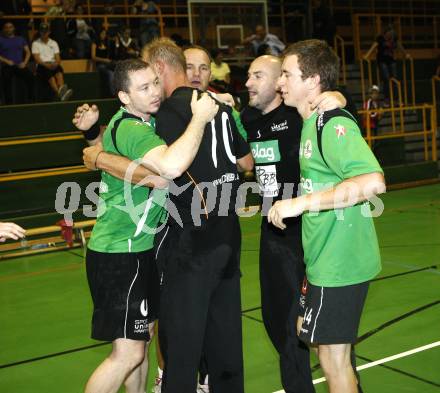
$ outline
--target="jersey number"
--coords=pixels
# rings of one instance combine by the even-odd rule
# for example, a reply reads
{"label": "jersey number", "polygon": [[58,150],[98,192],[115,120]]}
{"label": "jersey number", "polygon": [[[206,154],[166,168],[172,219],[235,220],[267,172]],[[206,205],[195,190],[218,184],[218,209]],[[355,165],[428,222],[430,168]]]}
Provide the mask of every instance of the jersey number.
{"label": "jersey number", "polygon": [[[228,134],[228,131],[231,136],[232,141],[233,139],[232,132],[229,117],[227,113],[223,111],[221,120],[222,122],[222,137],[225,150],[227,156],[232,163],[236,165],[236,158],[231,150]],[[212,142],[212,156],[214,167],[217,168],[217,141],[215,123],[215,119],[211,120]]]}
{"label": "jersey number", "polygon": [[[308,324],[306,325],[310,325],[310,324],[312,320],[312,316],[313,308],[309,309],[306,309],[304,316],[304,321]],[[308,311],[310,312],[307,312]]]}

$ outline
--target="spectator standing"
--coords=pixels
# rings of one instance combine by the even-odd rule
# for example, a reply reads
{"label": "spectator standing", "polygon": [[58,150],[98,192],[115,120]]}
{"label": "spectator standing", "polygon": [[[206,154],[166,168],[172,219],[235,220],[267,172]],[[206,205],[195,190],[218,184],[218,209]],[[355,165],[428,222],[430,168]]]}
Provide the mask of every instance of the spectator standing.
{"label": "spectator standing", "polygon": [[400,51],[408,58],[410,57],[402,45],[397,39],[392,26],[388,26],[383,34],[378,36],[376,42],[374,42],[364,57],[364,59],[368,59],[374,50],[377,50],[376,58],[379,69],[380,76],[382,84],[382,88],[387,106],[388,106],[390,90],[389,89],[389,79],[397,77],[397,66],[395,56],[396,49]]}
{"label": "spectator standing", "polygon": [[26,102],[33,102],[33,84],[34,78],[28,67],[28,63],[31,57],[31,53],[28,45],[23,37],[15,35],[15,28],[13,22],[7,22],[3,25],[2,34],[0,37],[0,62],[2,63],[1,70],[1,78],[3,82],[5,98],[5,104],[11,104],[18,103],[15,97],[14,90],[14,78],[24,80],[27,92]]}
{"label": "spectator standing", "polygon": [[36,74],[42,79],[47,82],[57,97],[62,101],[68,100],[72,96],[73,92],[64,82],[64,71],[60,64],[61,60],[59,47],[57,42],[49,38],[50,32],[49,25],[45,23],[41,23],[39,29],[40,37],[32,43],[32,53],[37,65]]}
{"label": "spectator standing", "polygon": [[[368,110],[380,109],[381,105],[379,98],[380,90],[377,85],[372,85],[369,91],[370,95],[368,99],[364,103],[363,109]],[[367,119],[369,116],[369,124],[372,135],[377,135],[378,128],[379,122],[381,118],[381,114],[377,112],[372,112],[364,115],[364,129],[366,130],[368,125],[367,123]]]}

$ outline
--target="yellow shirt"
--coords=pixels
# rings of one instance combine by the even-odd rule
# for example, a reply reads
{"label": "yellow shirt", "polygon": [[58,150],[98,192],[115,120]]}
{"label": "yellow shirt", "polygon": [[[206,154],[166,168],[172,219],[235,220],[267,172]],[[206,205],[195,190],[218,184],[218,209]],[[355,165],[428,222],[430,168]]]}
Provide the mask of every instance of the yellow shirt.
{"label": "yellow shirt", "polygon": [[230,69],[227,63],[223,62],[218,67],[213,61],[211,64],[211,80],[220,80],[225,81],[226,75],[230,73]]}

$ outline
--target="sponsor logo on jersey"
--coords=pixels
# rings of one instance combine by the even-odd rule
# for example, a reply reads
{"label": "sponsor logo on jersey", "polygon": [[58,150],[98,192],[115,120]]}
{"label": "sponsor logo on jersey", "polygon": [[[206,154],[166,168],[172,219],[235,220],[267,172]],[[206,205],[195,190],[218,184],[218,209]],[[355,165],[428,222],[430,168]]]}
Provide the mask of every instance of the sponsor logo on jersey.
{"label": "sponsor logo on jersey", "polygon": [[306,193],[313,193],[313,183],[311,179],[308,179],[301,177],[300,183],[301,185],[301,189]]}
{"label": "sponsor logo on jersey", "polygon": [[336,129],[336,132],[338,139],[342,136],[345,136],[346,132],[346,128],[343,125],[339,124],[333,127]]}
{"label": "sponsor logo on jersey", "polygon": [[148,314],[148,304],[146,299],[144,299],[141,303],[140,307],[140,311],[143,316],[146,317]]}
{"label": "sponsor logo on jersey", "polygon": [[134,333],[141,334],[145,334],[148,330],[148,320],[146,319],[142,319],[144,320],[135,320],[134,323]]}
{"label": "sponsor logo on jersey", "polygon": [[284,121],[284,122],[277,124],[272,124],[271,129],[272,132],[277,132],[282,131],[288,129],[287,120]]}
{"label": "sponsor logo on jersey", "polygon": [[256,178],[259,185],[260,190],[260,194],[265,197],[269,197],[278,196],[279,186],[277,180],[277,174],[276,165],[267,165],[263,166],[256,166],[255,168]]}
{"label": "sponsor logo on jersey", "polygon": [[280,160],[280,155],[279,148],[277,140],[269,140],[271,141],[253,142],[249,145],[251,145],[252,154],[254,158],[256,164],[261,164],[279,162]]}
{"label": "sponsor logo on jersey", "polygon": [[307,139],[304,145],[304,146],[303,154],[306,159],[310,159],[312,155],[312,143],[310,139]]}
{"label": "sponsor logo on jersey", "polygon": [[324,114],[323,113],[319,115],[317,121],[317,128],[322,128],[324,124],[324,117],[323,119]]}
{"label": "sponsor logo on jersey", "polygon": [[257,137],[255,138],[260,139],[261,137],[261,132],[259,129],[257,132]]}
{"label": "sponsor logo on jersey", "polygon": [[239,178],[238,174],[230,173],[226,173],[219,178],[214,180],[213,183],[214,186],[217,186],[221,184],[226,183],[232,182],[236,180],[239,180]]}

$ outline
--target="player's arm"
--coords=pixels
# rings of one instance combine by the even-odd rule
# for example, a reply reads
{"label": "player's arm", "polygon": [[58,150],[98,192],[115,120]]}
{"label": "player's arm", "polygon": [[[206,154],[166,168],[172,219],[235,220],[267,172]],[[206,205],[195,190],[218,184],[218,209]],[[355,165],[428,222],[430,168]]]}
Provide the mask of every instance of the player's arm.
{"label": "player's arm", "polygon": [[347,104],[347,100],[341,92],[337,91],[328,91],[322,93],[314,99],[311,103],[311,110],[317,110],[318,114],[322,114],[323,112],[331,110],[338,108],[344,108]]}
{"label": "player's arm", "polygon": [[8,239],[18,240],[19,238],[23,238],[25,235],[25,230],[21,227],[18,225],[14,223],[4,222],[0,222],[0,242],[4,242]]}
{"label": "player's arm", "polygon": [[168,184],[167,180],[163,179],[154,172],[141,165],[137,165],[134,171],[130,171],[130,176],[127,178],[127,170],[132,165],[133,161],[126,157],[105,152],[101,143],[98,143],[94,145],[83,149],[83,160],[86,167],[91,170],[95,170],[99,169],[104,171],[121,180],[127,180],[133,184],[139,185],[143,185],[154,188],[166,188]]}
{"label": "player's arm", "polygon": [[[167,174],[166,178],[173,178],[177,177],[187,169],[193,160],[202,139],[204,127],[215,115],[218,109],[213,100],[204,95],[202,99],[198,101],[196,100],[197,92],[193,91],[192,107],[194,112],[193,117],[184,134],[169,146],[159,146],[151,150],[143,157],[141,166],[138,166],[130,178],[131,182],[137,184],[146,180],[153,181],[155,187],[162,187],[155,182],[164,181],[157,178],[153,175],[158,175]],[[115,155],[102,151],[102,145],[98,145],[84,149],[83,154],[83,159],[86,166],[90,169],[100,169],[120,179],[125,179],[127,171],[133,161],[125,157]],[[171,174],[176,176],[170,177]]]}
{"label": "player's arm", "polygon": [[278,201],[273,205],[268,214],[268,221],[279,228],[285,229],[284,218],[298,216],[308,211],[316,212],[325,210],[347,208],[368,200],[377,195],[385,193],[386,189],[384,177],[381,172],[374,172],[372,173],[364,174],[347,179],[331,188],[317,192],[303,195],[297,198]]}
{"label": "player's arm", "polygon": [[77,108],[72,121],[76,128],[80,130],[83,134],[87,142],[91,146],[96,145],[102,141],[102,133],[100,127],[98,123],[99,117],[99,108],[95,105],[90,105],[86,103]]}
{"label": "player's arm", "polygon": [[213,99],[209,97],[207,93],[203,93],[200,99],[197,101],[197,91],[194,89],[191,103],[191,107],[193,114],[192,118],[185,131],[176,141],[169,146],[159,146],[149,151],[142,160],[142,165],[156,172],[161,176],[168,179],[173,179],[180,176],[186,171],[193,161],[198,150],[201,142],[206,124],[210,122],[215,116],[218,111],[218,106]]}
{"label": "player's arm", "polygon": [[254,160],[252,154],[253,153],[249,153],[244,156],[244,157],[237,159],[237,165],[238,171],[243,172],[252,171],[254,167]]}
{"label": "player's arm", "polygon": [[[132,162],[131,160],[125,157],[104,152],[101,142],[103,137],[98,123],[99,117],[99,108],[95,105],[83,104],[76,109],[72,122],[82,132],[90,147],[83,149],[83,158],[84,164],[88,169],[93,170],[100,169],[123,181],[126,177],[127,170]],[[166,187],[166,181],[162,179],[154,172],[149,170],[141,165],[138,165],[131,175],[129,180],[134,184],[144,184],[149,187],[157,187],[162,188]]]}

